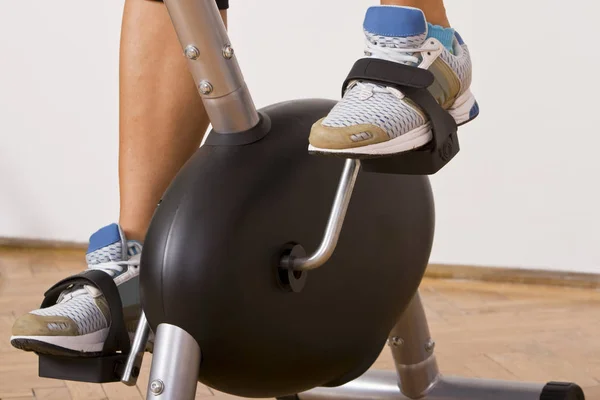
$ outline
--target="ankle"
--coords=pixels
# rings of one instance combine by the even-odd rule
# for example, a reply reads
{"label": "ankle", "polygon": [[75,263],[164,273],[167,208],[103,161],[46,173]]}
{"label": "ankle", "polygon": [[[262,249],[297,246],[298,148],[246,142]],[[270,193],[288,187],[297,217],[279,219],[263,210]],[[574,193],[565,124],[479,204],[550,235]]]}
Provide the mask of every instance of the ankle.
{"label": "ankle", "polygon": [[443,2],[440,0],[381,0],[381,5],[386,5],[410,7],[416,8],[422,10],[426,17],[427,21],[434,25],[438,25],[445,28],[450,28],[451,26],[449,22]]}
{"label": "ankle", "polygon": [[127,221],[120,220],[119,224],[124,233],[127,240],[134,240],[143,243],[146,235],[148,226],[147,225],[133,224]]}
{"label": "ankle", "polygon": [[441,9],[423,10],[426,16],[427,20],[430,24],[439,26],[443,28],[451,28],[451,25],[448,19],[445,9],[442,7]]}

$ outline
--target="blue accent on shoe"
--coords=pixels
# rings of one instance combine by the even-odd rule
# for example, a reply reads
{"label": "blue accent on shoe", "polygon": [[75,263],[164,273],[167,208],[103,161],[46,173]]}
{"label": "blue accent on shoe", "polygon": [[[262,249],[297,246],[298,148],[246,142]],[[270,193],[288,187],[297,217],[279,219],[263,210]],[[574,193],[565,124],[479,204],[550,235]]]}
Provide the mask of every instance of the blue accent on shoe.
{"label": "blue accent on shoe", "polygon": [[142,245],[139,241],[129,240],[128,243],[128,256],[130,256],[130,257],[138,254],[139,252],[136,246],[131,246],[132,243],[138,244],[141,248],[142,246]]}
{"label": "blue accent on shoe", "polygon": [[455,36],[460,46],[461,44],[461,47],[465,43],[463,39],[459,33],[455,31]]}
{"label": "blue accent on shoe", "polygon": [[121,239],[119,228],[117,224],[114,223],[99,230],[90,237],[89,245],[87,252],[88,254],[99,249],[110,245],[119,242]]}
{"label": "blue accent on shoe", "polygon": [[452,28],[445,28],[441,26],[428,23],[428,38],[434,38],[440,41],[449,51],[453,53],[453,49],[455,34],[455,30]]}
{"label": "blue accent on shoe", "polygon": [[480,111],[479,108],[477,101],[475,101],[475,102],[471,110],[470,109],[469,119],[471,120],[477,117]]}
{"label": "blue accent on shoe", "polygon": [[413,8],[393,6],[372,6],[367,11],[363,26],[365,30],[373,34],[389,37],[408,37],[420,35],[426,33],[427,29],[427,25],[424,14],[421,10]]}

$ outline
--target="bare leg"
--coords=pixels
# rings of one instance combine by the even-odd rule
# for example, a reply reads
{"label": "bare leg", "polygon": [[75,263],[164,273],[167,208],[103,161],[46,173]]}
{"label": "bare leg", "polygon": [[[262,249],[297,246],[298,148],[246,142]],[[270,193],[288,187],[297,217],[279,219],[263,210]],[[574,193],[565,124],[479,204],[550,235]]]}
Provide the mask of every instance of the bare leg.
{"label": "bare leg", "polygon": [[450,27],[443,1],[444,0],[381,0],[381,5],[387,5],[408,6],[421,9],[425,14],[428,21],[432,24],[444,27]]}
{"label": "bare leg", "polygon": [[[179,170],[199,146],[208,126],[209,121],[190,73],[185,58],[164,4],[145,0],[126,0],[122,27],[120,65],[120,143],[119,164],[120,186],[120,222],[128,239],[143,241],[157,202]],[[222,16],[226,21],[226,11],[222,11]]]}

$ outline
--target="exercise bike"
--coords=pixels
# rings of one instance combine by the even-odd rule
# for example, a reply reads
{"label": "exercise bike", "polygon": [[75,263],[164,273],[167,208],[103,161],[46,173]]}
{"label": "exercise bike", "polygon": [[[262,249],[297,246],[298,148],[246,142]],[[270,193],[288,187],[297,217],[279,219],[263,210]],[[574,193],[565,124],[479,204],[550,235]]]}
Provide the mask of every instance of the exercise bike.
{"label": "exercise bike", "polygon": [[[53,305],[60,292],[76,282],[97,286],[108,300],[112,321],[102,355],[90,359],[39,355],[39,373],[42,377],[99,383],[120,381],[135,386],[150,331],[156,333],[147,399],[193,400],[198,381],[222,392],[245,397],[311,400],[342,399],[511,400],[584,400],[583,390],[574,383],[520,383],[443,376],[437,367],[433,342],[418,292],[430,255],[434,234],[434,201],[428,177],[447,165],[459,151],[456,122],[428,92],[434,76],[426,70],[375,59],[359,59],[350,72],[343,88],[352,80],[366,79],[396,87],[423,109],[431,121],[433,140],[424,148],[390,157],[359,160],[308,154],[307,139],[312,124],[329,113],[336,101],[316,99],[289,101],[257,110],[245,82],[214,0],[164,0],[213,126],[204,144],[178,174],[158,204],[148,232],[141,261],[140,293],[143,312],[132,344],[121,317],[123,305],[117,287],[108,275],[99,271],[87,271],[58,283],[48,291],[42,307]],[[369,370],[386,345],[391,349],[397,371]]]}

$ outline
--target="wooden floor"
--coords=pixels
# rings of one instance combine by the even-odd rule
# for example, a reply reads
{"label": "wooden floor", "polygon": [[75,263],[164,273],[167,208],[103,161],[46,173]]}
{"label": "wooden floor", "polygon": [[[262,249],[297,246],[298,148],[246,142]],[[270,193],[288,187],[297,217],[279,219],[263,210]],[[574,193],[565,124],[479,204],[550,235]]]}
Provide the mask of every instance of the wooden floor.
{"label": "wooden floor", "polygon": [[[512,380],[527,380],[545,382],[549,380],[575,381],[585,388],[588,400],[600,400],[600,290],[582,289],[426,279],[422,287],[422,293],[434,338],[437,342],[436,353],[444,374]],[[151,356],[145,358],[143,372],[137,387],[130,388],[120,384],[95,385],[42,379],[37,377],[37,360],[35,355],[14,350],[9,343],[10,330],[15,317],[37,307],[45,290],[61,278],[84,269],[81,252],[75,251],[27,250],[0,249],[0,400],[20,399],[57,400],[144,399]],[[391,358],[385,350],[375,366],[381,369],[393,369]],[[204,386],[198,388],[198,397],[232,398],[223,394],[214,392]]]}

